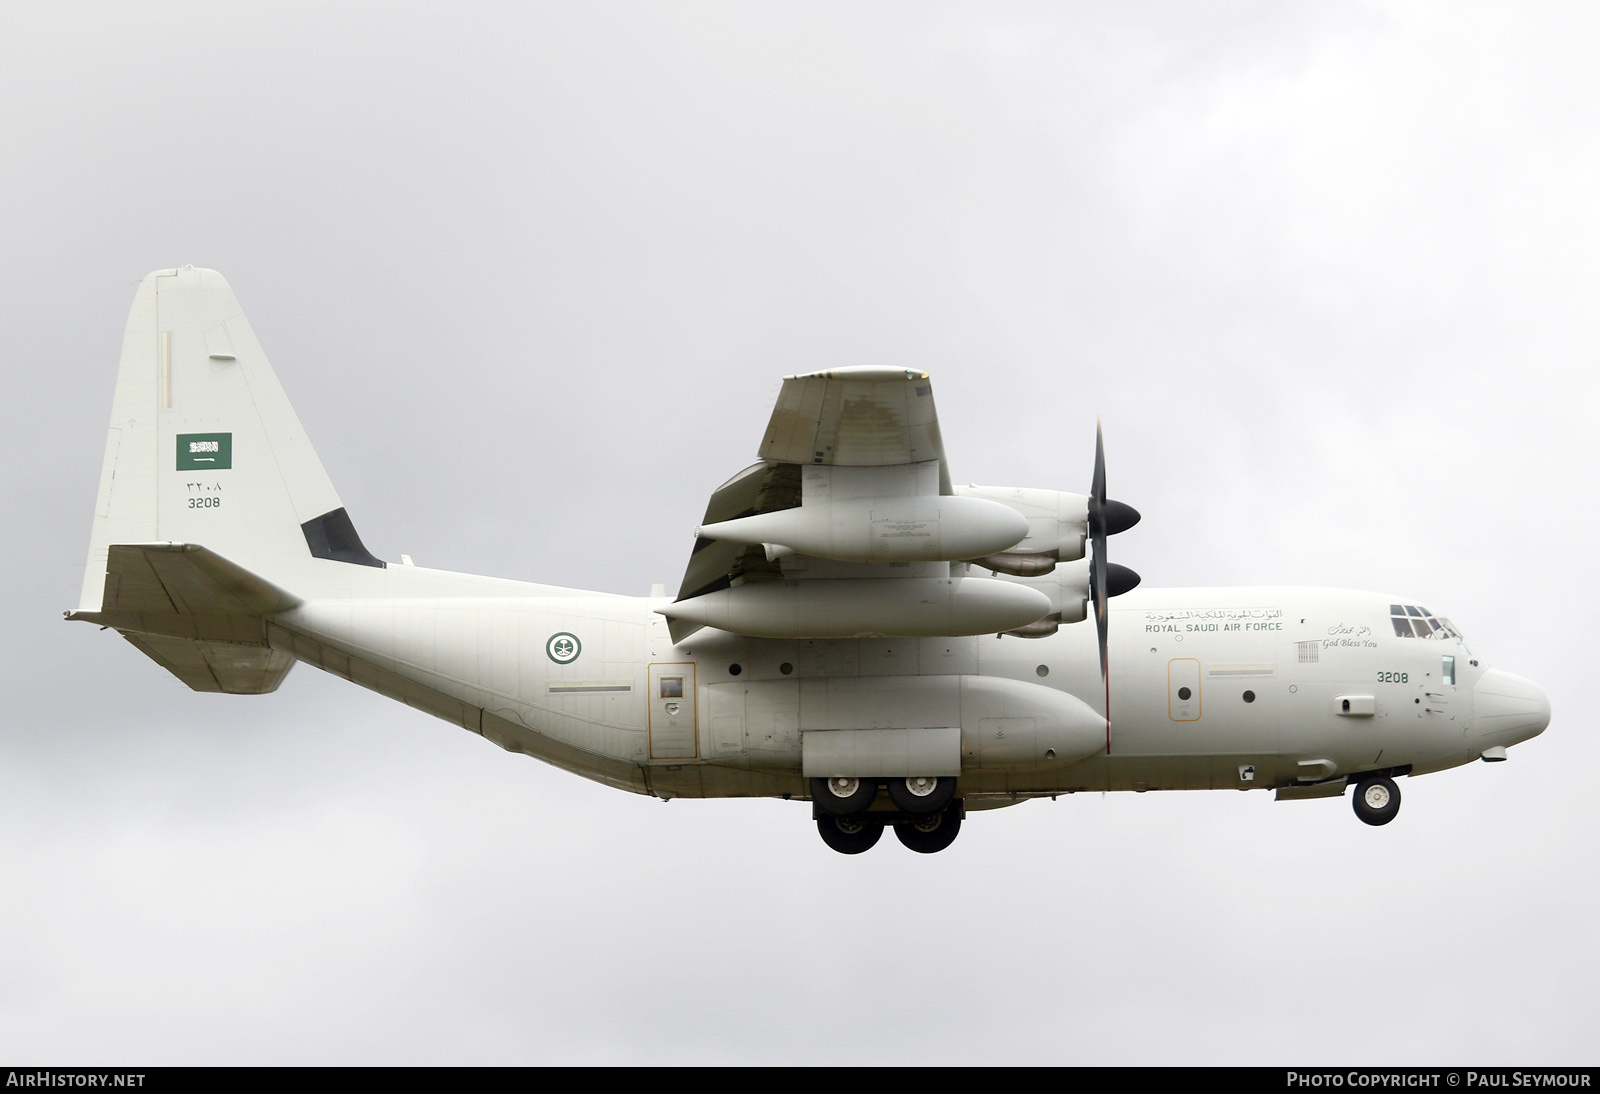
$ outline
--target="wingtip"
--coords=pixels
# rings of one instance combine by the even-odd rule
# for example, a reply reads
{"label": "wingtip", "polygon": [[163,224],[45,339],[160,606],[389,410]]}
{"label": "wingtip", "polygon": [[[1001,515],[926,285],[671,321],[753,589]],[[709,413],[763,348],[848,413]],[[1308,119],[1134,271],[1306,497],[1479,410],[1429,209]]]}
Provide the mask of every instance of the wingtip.
{"label": "wingtip", "polygon": [[929,373],[919,370],[870,365],[858,365],[785,376],[785,380],[844,380],[869,382],[920,381],[931,379]]}
{"label": "wingtip", "polygon": [[216,269],[187,264],[180,266],[152,270],[141,279],[141,283],[153,282],[157,279],[175,277],[185,275],[193,275],[205,282],[215,285],[219,283],[221,287],[228,287],[227,279]]}

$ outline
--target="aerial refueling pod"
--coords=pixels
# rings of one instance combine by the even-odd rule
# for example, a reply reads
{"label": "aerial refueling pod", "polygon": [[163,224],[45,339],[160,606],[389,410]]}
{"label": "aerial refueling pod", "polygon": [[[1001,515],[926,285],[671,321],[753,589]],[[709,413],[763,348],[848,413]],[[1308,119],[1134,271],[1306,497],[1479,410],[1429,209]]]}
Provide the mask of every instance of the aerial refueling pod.
{"label": "aerial refueling pod", "polygon": [[1002,632],[1027,625],[1052,612],[1051,598],[1034,588],[994,578],[964,577],[958,578],[825,579],[754,582],[719,590],[655,609],[664,616],[753,637],[782,638],[830,638],[892,636],[958,636]]}
{"label": "aerial refueling pod", "polygon": [[800,555],[850,562],[912,562],[957,561],[1003,551],[1029,535],[1029,520],[1011,506],[976,497],[934,495],[869,497],[809,502],[797,507],[703,525],[696,532],[707,538],[780,546]]}

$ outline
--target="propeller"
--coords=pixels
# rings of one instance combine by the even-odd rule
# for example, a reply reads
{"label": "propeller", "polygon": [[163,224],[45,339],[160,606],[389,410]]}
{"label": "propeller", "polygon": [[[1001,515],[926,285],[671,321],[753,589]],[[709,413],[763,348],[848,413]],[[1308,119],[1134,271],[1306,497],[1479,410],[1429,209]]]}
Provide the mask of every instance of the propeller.
{"label": "propeller", "polygon": [[1090,585],[1097,631],[1102,679],[1108,681],[1108,598],[1128,591],[1140,584],[1140,576],[1130,568],[1107,562],[1107,537],[1122,532],[1138,523],[1141,515],[1132,506],[1106,498],[1104,449],[1101,427],[1097,421],[1097,435],[1092,487],[1088,503],[1088,526],[1092,547]]}

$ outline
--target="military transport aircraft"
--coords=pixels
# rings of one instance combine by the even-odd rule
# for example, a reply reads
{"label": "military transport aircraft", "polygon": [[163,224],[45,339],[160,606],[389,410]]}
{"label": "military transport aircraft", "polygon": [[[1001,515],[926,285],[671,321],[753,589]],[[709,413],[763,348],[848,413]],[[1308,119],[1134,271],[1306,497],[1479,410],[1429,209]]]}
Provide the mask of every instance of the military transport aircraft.
{"label": "military transport aircraft", "polygon": [[1369,825],[1388,824],[1401,804],[1395,778],[1498,759],[1549,724],[1549,701],[1531,681],[1479,663],[1454,623],[1408,597],[1310,588],[1136,589],[1138,575],[1107,561],[1106,539],[1140,519],[1131,507],[1108,499],[1098,436],[1090,494],[953,484],[926,373],[854,367],[785,378],[755,462],[713,490],[676,596],[629,597],[384,563],[364,546],[223,277],[188,266],[149,274],[139,287],[127,325],[80,606],[66,616],[112,628],[195,691],[272,692],[299,660],[438,716],[501,745],[617,788],[663,798],[761,796],[808,800],[823,841],[844,854],[869,850],[889,826],[904,845],[924,854],[948,847],[969,812],[1086,790],[1272,789],[1280,800],[1339,796],[1352,784],[1354,812]]}

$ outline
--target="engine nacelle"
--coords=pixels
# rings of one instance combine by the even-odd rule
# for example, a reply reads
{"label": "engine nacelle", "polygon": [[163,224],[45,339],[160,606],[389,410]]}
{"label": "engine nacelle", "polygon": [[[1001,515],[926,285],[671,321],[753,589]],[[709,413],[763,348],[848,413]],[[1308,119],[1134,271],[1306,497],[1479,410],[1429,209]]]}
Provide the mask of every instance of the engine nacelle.
{"label": "engine nacelle", "polygon": [[1051,490],[967,485],[954,487],[957,496],[997,502],[1014,510],[1027,521],[1027,534],[1010,548],[982,555],[968,556],[968,560],[995,571],[1021,577],[1033,577],[1049,573],[1056,563],[1075,561],[1084,557],[1088,525],[1088,499],[1083,495]]}
{"label": "engine nacelle", "polygon": [[1022,580],[998,577],[993,580],[1007,581],[1043,593],[1050,601],[1050,611],[1032,624],[1004,632],[1019,637],[1046,637],[1054,633],[1054,625],[1077,623],[1087,618],[1090,595],[1090,565],[1088,560],[1081,559],[1056,569],[1046,576]]}

